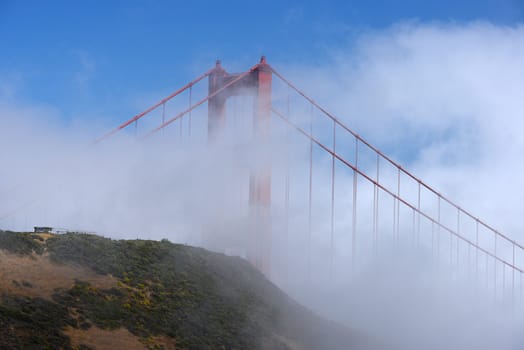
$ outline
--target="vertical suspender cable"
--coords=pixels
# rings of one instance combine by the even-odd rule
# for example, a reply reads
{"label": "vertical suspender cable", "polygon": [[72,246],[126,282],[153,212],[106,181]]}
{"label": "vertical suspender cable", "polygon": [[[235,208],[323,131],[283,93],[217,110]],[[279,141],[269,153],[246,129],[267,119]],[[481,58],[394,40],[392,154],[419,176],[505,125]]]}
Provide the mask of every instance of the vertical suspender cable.
{"label": "vertical suspender cable", "polygon": [[[285,217],[284,221],[285,227],[286,249],[286,251],[290,251],[291,247],[290,248],[289,227],[289,215],[290,209],[289,211],[290,203],[290,180],[289,169],[290,168],[286,167],[285,184]],[[290,262],[288,260],[287,266],[288,267]],[[287,273],[289,272],[289,268],[286,272]]]}
{"label": "vertical suspender cable", "polygon": [[435,246],[434,242],[435,238],[435,223],[433,220],[431,223],[431,243],[432,257],[434,261],[435,259]]}
{"label": "vertical suspender cable", "polygon": [[521,312],[524,310],[524,304],[522,303],[522,299],[524,292],[524,288],[522,286],[523,279],[522,277],[524,276],[524,272],[521,272],[520,275],[520,308],[522,309]]}
{"label": "vertical suspender cable", "polygon": [[[439,193],[438,198],[438,207],[437,218],[438,222],[437,229],[437,259],[440,260],[440,241],[441,237],[440,233],[441,229],[441,197]],[[440,262],[439,260],[439,265],[437,266],[440,266]]]}
{"label": "vertical suspender cable", "polygon": [[494,238],[494,258],[493,256],[494,264],[494,295],[495,301],[496,303],[497,293],[497,262],[496,258],[497,254],[497,236],[495,233]]}
{"label": "vertical suspender cable", "polygon": [[452,269],[453,263],[453,235],[450,231],[449,236],[450,243],[449,246],[449,263],[450,273],[452,276],[453,272],[453,267]]}
{"label": "vertical suspender cable", "polygon": [[459,250],[460,244],[460,238],[459,240],[460,232],[460,208],[457,208],[457,229],[456,231],[458,236],[456,238],[456,269],[457,281],[458,281],[460,270]]}
{"label": "vertical suspender cable", "polygon": [[506,275],[505,277],[506,271],[506,265],[503,263],[501,263],[502,269],[502,283],[501,296],[503,301],[506,295],[506,289],[505,284],[506,286],[505,280],[506,282]]}
{"label": "vertical suspender cable", "polygon": [[375,253],[376,251],[376,202],[377,184],[373,182],[373,196],[372,217],[372,252]]}
{"label": "vertical suspender cable", "polygon": [[333,135],[332,133],[333,141],[333,148],[331,174],[331,208],[330,227],[330,276],[333,277],[333,268],[334,252],[335,254],[334,247],[334,228],[335,194],[335,164],[336,142],[336,124],[333,120]]}
{"label": "vertical suspender cable", "polygon": [[420,242],[420,238],[421,218],[421,214],[420,216],[421,210],[421,184],[419,180],[418,183],[418,190],[417,209],[418,212],[417,217],[417,246],[419,246]]}
{"label": "vertical suspender cable", "polygon": [[376,191],[375,212],[375,238],[376,244],[375,249],[375,253],[378,254],[379,244],[379,231],[378,233],[379,227],[379,189],[378,185],[380,181],[380,156],[377,152],[376,167],[376,180],[377,184],[374,185]]}
{"label": "vertical suspender cable", "polygon": [[478,259],[479,255],[479,222],[477,218],[476,223],[476,236],[475,240],[476,244],[476,248],[475,253],[476,253],[475,260],[476,278],[477,280],[477,284],[478,286],[479,270],[479,263]]}
{"label": "vertical suspender cable", "polygon": [[182,139],[183,133],[183,117],[182,117],[180,118],[179,119],[179,133],[180,139]]}
{"label": "vertical suspender cable", "polygon": [[502,263],[501,262],[502,270],[502,289],[500,294],[503,299],[506,297],[506,264]]}
{"label": "vertical suspender cable", "polygon": [[[188,116],[188,136],[191,137],[192,129],[192,110],[190,110]],[[192,104],[192,84],[189,88],[189,106],[193,105]]]}
{"label": "vertical suspender cable", "polygon": [[396,242],[396,230],[397,232],[396,226],[397,222],[396,218],[397,216],[396,212],[397,208],[397,198],[395,197],[393,197],[393,241]]}
{"label": "vertical suspender cable", "polygon": [[416,237],[416,211],[413,207],[412,212],[412,244],[415,245]]}
{"label": "vertical suspender cable", "polygon": [[515,306],[515,273],[516,263],[515,254],[515,250],[516,248],[514,243],[512,246],[512,288],[512,305]]}
{"label": "vertical suspender cable", "polygon": [[228,134],[233,136],[234,138],[237,134],[238,130],[238,98],[240,97],[230,97],[232,98],[228,99],[229,102],[228,111],[231,110],[230,114],[228,113],[229,120],[226,120],[226,124],[228,124],[229,129]]}
{"label": "vertical suspender cable", "polygon": [[[165,101],[162,105],[162,117],[161,115],[162,120],[162,124],[166,123],[165,122]],[[164,134],[164,130],[162,130],[162,134]]]}
{"label": "vertical suspender cable", "polygon": [[460,208],[457,213],[457,234],[460,235],[456,237],[457,243],[457,265],[461,264],[460,263],[460,255],[459,251],[460,247],[460,243],[459,236],[461,235],[460,218],[460,212],[461,214]]}
{"label": "vertical suspender cable", "polygon": [[400,181],[401,171],[400,167],[397,167],[397,193],[396,204],[397,208],[396,213],[396,222],[397,222],[396,226],[397,230],[396,235],[397,243],[401,242],[400,241],[400,191]]}
{"label": "vertical suspender cable", "polygon": [[468,244],[467,261],[467,271],[468,281],[472,280],[471,279],[471,253],[472,245],[470,244]]}
{"label": "vertical suspender cable", "polygon": [[308,280],[311,276],[311,259],[312,237],[312,187],[313,165],[313,142],[312,138],[313,134],[313,105],[311,105],[309,126],[309,130],[311,138],[310,137],[309,154],[309,182],[308,187],[309,185],[308,192]]}
{"label": "vertical suspender cable", "polygon": [[489,257],[487,253],[485,254],[486,258],[486,290],[490,289],[489,288],[489,280],[490,282],[489,273]]}
{"label": "vertical suspender cable", "polygon": [[[352,203],[352,270],[355,271],[356,257],[356,253],[357,231],[356,233],[357,225],[357,190],[358,174],[355,169],[353,172],[353,191],[352,196],[353,194]],[[358,153],[359,155],[358,148],[359,142],[358,138],[355,138],[355,168],[358,169]]]}

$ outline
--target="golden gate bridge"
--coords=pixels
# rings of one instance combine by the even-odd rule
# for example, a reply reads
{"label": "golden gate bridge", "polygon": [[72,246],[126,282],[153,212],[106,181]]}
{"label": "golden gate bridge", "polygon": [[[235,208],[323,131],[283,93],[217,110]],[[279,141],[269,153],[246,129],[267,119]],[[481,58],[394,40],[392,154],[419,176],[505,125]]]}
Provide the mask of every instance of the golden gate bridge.
{"label": "golden gate bridge", "polygon": [[[333,278],[347,276],[387,250],[407,244],[427,252],[435,265],[448,267],[456,280],[467,279],[477,288],[488,292],[498,301],[523,307],[524,283],[524,246],[496,229],[423,181],[370,143],[315,101],[262,58],[259,63],[240,73],[228,73],[218,60],[214,67],[179,89],[97,139],[95,147],[104,147],[104,143],[118,133],[129,130],[145,142],[156,137],[178,137],[183,143],[200,142],[210,149],[221,147],[224,143],[233,142],[251,160],[246,166],[246,181],[230,191],[247,197],[240,200],[247,208],[251,230],[243,247],[246,258],[270,279],[282,265],[303,264],[309,277],[316,274]],[[194,113],[207,106],[207,121]],[[316,259],[313,250],[323,250],[325,259]],[[290,235],[296,244],[289,246]],[[175,131],[165,135],[168,128]]]}

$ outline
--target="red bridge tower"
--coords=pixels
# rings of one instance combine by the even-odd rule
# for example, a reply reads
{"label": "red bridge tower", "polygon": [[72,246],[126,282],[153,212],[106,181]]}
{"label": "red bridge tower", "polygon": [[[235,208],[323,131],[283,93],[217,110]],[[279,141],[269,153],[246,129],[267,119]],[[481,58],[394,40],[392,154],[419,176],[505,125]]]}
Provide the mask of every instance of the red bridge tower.
{"label": "red bridge tower", "polygon": [[[250,95],[254,96],[253,122],[255,143],[259,147],[269,146],[269,141],[271,110],[272,71],[263,55],[260,63],[245,76],[229,86],[233,80],[238,78],[241,74],[229,74],[222,68],[220,60],[216,62],[216,66],[209,76],[209,96],[229,84],[224,90],[210,98],[208,104],[208,134],[209,142],[213,143],[219,140],[221,132],[226,122],[226,102],[229,97],[241,95]],[[249,233],[252,235],[247,251],[248,259],[260,270],[268,276],[270,275],[271,235],[270,204],[271,200],[271,165],[268,157],[264,156],[262,160],[256,162],[257,166],[251,170],[249,200],[254,232]]]}

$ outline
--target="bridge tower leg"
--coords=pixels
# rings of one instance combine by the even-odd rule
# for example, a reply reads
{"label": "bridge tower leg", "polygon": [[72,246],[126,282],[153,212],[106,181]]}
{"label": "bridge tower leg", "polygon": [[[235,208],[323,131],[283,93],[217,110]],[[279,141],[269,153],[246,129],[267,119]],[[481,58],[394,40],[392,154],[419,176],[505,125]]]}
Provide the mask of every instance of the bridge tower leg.
{"label": "bridge tower leg", "polygon": [[[255,149],[262,159],[257,159],[255,167],[251,171],[249,187],[249,201],[251,217],[254,232],[247,233],[251,238],[248,244],[247,258],[268,277],[270,275],[271,265],[270,259],[271,253],[271,223],[270,214],[271,192],[271,178],[270,145],[271,95],[272,71],[263,56],[260,63],[250,74],[210,99],[208,103],[208,140],[211,144],[219,141],[221,132],[226,123],[226,102],[228,97],[236,95],[250,94],[254,95],[253,122],[253,133]],[[218,60],[215,68],[209,76],[209,94],[212,94],[236,78],[239,74],[229,74],[222,67]]]}
{"label": "bridge tower leg", "polygon": [[[219,93],[208,101],[208,140],[211,142],[215,142],[219,139],[219,135],[222,129],[224,128],[226,119],[226,107],[227,93]],[[217,60],[215,68],[209,76],[208,89],[209,94],[214,93],[224,85],[225,79],[228,75],[224,69],[222,68],[220,60]]]}
{"label": "bridge tower leg", "polygon": [[271,215],[271,184],[270,139],[271,101],[271,94],[272,72],[264,57],[262,57],[258,69],[254,72],[255,76],[254,123],[254,135],[256,148],[260,148],[259,155],[263,158],[256,161],[256,166],[252,171],[250,178],[250,195],[249,202],[253,215],[254,231],[254,244],[255,248],[250,259],[268,278],[271,271]]}

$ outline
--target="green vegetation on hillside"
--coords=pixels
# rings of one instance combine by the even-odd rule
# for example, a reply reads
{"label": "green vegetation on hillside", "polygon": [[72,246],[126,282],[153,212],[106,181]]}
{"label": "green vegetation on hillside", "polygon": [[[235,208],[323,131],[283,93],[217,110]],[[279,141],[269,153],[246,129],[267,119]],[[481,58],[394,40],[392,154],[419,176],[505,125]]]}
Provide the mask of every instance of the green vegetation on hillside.
{"label": "green vegetation on hillside", "polygon": [[[262,309],[265,305],[247,286],[235,280],[235,275],[231,274],[229,279],[215,274],[211,264],[218,258],[221,264],[228,263],[230,259],[198,249],[171,243],[165,240],[159,242],[142,240],[128,241],[114,241],[96,236],[83,234],[66,234],[50,238],[47,242],[47,249],[52,260],[59,263],[72,263],[89,267],[100,273],[112,275],[119,278],[119,287],[106,290],[99,290],[79,280],[71,290],[58,290],[53,299],[62,305],[77,308],[81,315],[101,328],[110,329],[123,326],[135,334],[145,338],[154,335],[164,334],[177,339],[177,344],[182,348],[214,348],[241,349],[254,348],[257,339],[264,335],[263,324],[274,321],[270,319],[261,320],[248,316],[252,314],[260,314],[256,309]],[[244,264],[239,258],[235,261]]]}
{"label": "green vegetation on hillside", "polygon": [[22,233],[7,231],[0,231],[0,249],[5,250],[11,253],[22,255],[28,255],[33,253],[42,254],[43,248],[41,241],[43,241],[41,237],[35,234],[29,233]]}
{"label": "green vegetation on hillside", "polygon": [[66,307],[40,298],[32,298],[16,296],[8,296],[4,295],[0,299],[0,348],[5,349],[71,349],[70,339],[63,334],[62,330],[67,326],[76,326],[76,321],[70,316]]}
{"label": "green vegetation on hillside", "polygon": [[16,254],[30,255],[47,253],[54,264],[85,267],[103,275],[112,275],[117,281],[116,286],[106,289],[97,287],[77,277],[71,288],[56,288],[50,300],[4,295],[0,302],[0,348],[24,349],[29,348],[70,349],[72,344],[64,332],[66,326],[86,330],[94,326],[106,330],[112,330],[123,327],[136,336],[150,349],[163,349],[162,345],[153,340],[159,337],[173,338],[178,349],[336,349],[323,343],[322,338],[344,339],[342,348],[347,349],[345,341],[353,337],[345,328],[324,321],[298,305],[267,280],[245,260],[210,252],[202,249],[161,241],[133,240],[113,240],[89,234],[70,233],[43,238],[36,234],[0,231],[0,249]]}
{"label": "green vegetation on hillside", "polygon": [[[46,305],[49,322],[46,328],[37,323],[27,326],[46,334],[56,335],[45,341],[58,348],[68,348],[67,339],[60,330],[67,325],[86,328],[95,325],[103,329],[114,329],[123,327],[145,340],[158,335],[165,335],[176,339],[177,346],[181,349],[242,349],[255,348],[262,344],[271,348],[286,348],[273,337],[269,328],[277,317],[277,310],[266,312],[268,306],[245,281],[263,277],[240,258],[231,258],[196,248],[173,244],[166,240],[160,242],[143,240],[117,241],[93,235],[72,233],[53,236],[44,242],[39,235],[27,233],[0,232],[0,249],[13,253],[26,255],[48,253],[52,261],[58,264],[72,264],[87,267],[101,274],[110,274],[119,279],[117,287],[109,289],[98,289],[83,281],[80,275],[72,288],[56,290],[52,302],[28,298],[24,299],[26,304]],[[20,299],[10,299],[2,300],[3,325],[7,327],[9,318],[16,327],[25,319],[25,313],[10,313],[9,305]],[[80,316],[73,319],[63,310],[74,310]],[[40,341],[45,338],[34,338]]]}

